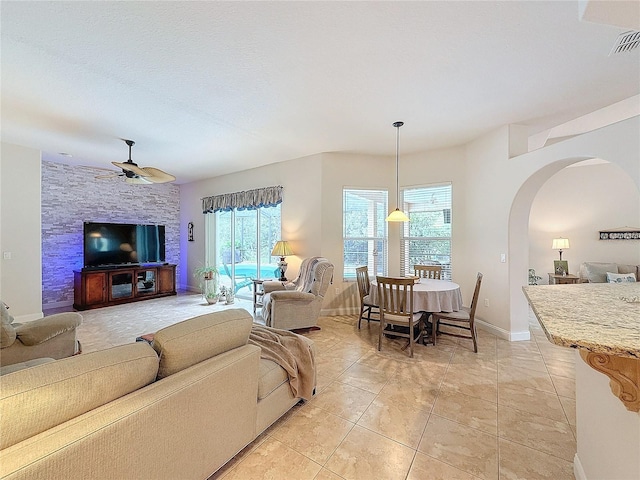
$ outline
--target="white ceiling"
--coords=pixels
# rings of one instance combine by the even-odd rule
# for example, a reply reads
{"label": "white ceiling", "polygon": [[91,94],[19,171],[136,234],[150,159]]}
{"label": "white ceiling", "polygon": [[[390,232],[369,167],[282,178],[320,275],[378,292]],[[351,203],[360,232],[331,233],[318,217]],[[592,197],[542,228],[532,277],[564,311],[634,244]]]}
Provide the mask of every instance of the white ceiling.
{"label": "white ceiling", "polygon": [[144,1],[36,2],[1,2],[1,141],[41,149],[46,160],[109,168],[111,161],[126,161],[129,149],[120,139],[136,140],[131,158],[141,166],[154,166],[176,175],[178,184],[322,152],[352,152],[393,155],[395,151],[394,121],[402,119],[401,154],[461,144],[503,124],[526,124],[535,133],[640,93],[640,48],[625,54],[607,56],[619,34],[630,29],[618,20],[640,29],[640,2],[587,2],[592,9],[577,1],[280,2],[174,2]]}

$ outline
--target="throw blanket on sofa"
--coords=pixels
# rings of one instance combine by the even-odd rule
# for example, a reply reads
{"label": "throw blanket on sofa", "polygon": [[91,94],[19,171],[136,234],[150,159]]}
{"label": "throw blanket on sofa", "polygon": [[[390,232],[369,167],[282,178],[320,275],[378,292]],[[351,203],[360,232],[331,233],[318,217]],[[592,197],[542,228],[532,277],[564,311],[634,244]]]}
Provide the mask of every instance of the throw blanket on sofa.
{"label": "throw blanket on sofa", "polygon": [[314,387],[314,359],[310,348],[303,338],[296,334],[285,330],[281,330],[254,324],[248,342],[261,348],[261,357],[275,362],[286,370],[293,394],[297,397],[307,400],[312,398]]}

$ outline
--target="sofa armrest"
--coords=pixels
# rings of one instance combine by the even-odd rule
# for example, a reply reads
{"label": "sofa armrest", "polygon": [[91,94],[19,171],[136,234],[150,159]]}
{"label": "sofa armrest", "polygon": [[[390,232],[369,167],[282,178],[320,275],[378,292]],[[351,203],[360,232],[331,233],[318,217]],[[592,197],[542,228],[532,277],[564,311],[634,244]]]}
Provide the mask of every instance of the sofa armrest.
{"label": "sofa armrest", "polygon": [[264,281],[262,285],[264,293],[267,294],[276,291],[283,291],[287,290],[287,284],[284,282],[279,281],[275,280],[272,280],[268,281]]}
{"label": "sofa armrest", "polygon": [[49,316],[22,324],[16,327],[16,336],[24,345],[31,346],[40,344],[63,333],[76,329],[82,322],[82,317],[79,313],[73,312],[68,312]]}
{"label": "sofa armrest", "polygon": [[270,298],[274,301],[301,302],[308,303],[312,302],[316,300],[317,296],[310,293],[294,291],[275,291],[270,294]]}

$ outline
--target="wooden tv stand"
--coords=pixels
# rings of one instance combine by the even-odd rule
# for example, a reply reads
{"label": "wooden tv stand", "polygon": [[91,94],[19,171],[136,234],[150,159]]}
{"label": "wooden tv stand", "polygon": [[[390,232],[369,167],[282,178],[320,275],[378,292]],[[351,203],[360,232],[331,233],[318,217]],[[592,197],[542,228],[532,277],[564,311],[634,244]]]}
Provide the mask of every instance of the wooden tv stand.
{"label": "wooden tv stand", "polygon": [[83,310],[132,302],[172,295],[176,295],[176,265],[166,264],[162,265],[139,265],[111,267],[102,269],[86,269],[74,271],[74,301],[73,308],[77,310]]}

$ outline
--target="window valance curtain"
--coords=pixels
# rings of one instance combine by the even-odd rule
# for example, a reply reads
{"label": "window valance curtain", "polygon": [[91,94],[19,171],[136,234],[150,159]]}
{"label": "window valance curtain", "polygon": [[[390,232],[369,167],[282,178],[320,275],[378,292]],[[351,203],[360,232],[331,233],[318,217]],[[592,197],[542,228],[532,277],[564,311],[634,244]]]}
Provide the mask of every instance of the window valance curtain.
{"label": "window valance curtain", "polygon": [[270,207],[278,205],[282,202],[282,186],[272,186],[245,191],[218,195],[203,198],[202,201],[203,214],[214,213],[220,211],[229,211],[234,209],[241,210],[251,210],[263,207]]}

